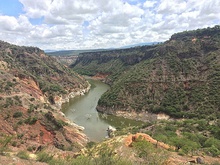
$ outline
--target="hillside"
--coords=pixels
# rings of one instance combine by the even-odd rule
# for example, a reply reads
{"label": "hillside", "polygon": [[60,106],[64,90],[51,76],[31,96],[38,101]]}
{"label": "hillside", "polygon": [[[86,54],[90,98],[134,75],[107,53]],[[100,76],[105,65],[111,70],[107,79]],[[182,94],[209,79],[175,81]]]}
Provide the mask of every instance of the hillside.
{"label": "hillside", "polygon": [[[117,128],[114,137],[100,143],[88,142],[86,136],[82,133],[81,128],[65,119],[60,110],[61,104],[70,98],[87,92],[90,86],[84,78],[58,62],[55,58],[46,55],[40,49],[32,47],[21,47],[0,41],[0,82],[1,86],[0,93],[0,159],[3,164],[98,164],[162,164],[187,164],[196,163],[219,164],[220,146],[219,94],[220,59],[219,55],[220,27],[216,27],[174,34],[169,41],[158,45],[144,46],[126,49],[82,53],[71,67],[79,73],[89,75],[102,80],[112,86],[101,98],[97,108],[100,112],[113,114],[145,121],[145,124],[135,127],[127,126]],[[151,112],[158,114],[158,118],[170,120],[149,120]]]}
{"label": "hillside", "polygon": [[47,52],[46,54],[55,58],[60,62],[65,65],[68,66],[75,62],[77,58],[80,53],[89,52],[95,52],[100,51],[105,49],[92,49],[90,50],[65,50],[57,51]]}
{"label": "hillside", "polygon": [[107,113],[114,113],[119,110],[122,111],[133,112],[131,111],[140,112],[165,113],[176,118],[192,118],[196,117],[201,118],[220,118],[220,113],[219,109],[220,105],[219,81],[220,69],[220,29],[218,25],[213,28],[201,29],[172,35],[170,40],[162,44],[153,46],[145,46],[127,49],[102,52],[83,53],[72,66],[78,73],[90,75],[102,74],[107,76],[105,80],[112,85],[110,90],[102,96],[99,102],[98,110]]}
{"label": "hillside", "polygon": [[[117,115],[138,120],[142,120],[148,123],[149,121],[151,126],[145,126],[137,131],[147,133],[158,140],[177,147],[179,154],[193,154],[204,153],[211,156],[215,156],[220,155],[220,130],[219,126],[220,120],[220,45],[220,26],[216,26],[212,28],[201,29],[174,34],[169,40],[162,44],[153,46],[145,46],[127,49],[93,53],[85,53],[80,56],[72,66],[78,73],[85,74],[99,78],[112,86],[101,98],[98,103],[97,109],[99,112]],[[157,114],[157,120],[152,120],[152,114]],[[158,120],[163,118],[165,121]]]}
{"label": "hillside", "polygon": [[58,151],[66,150],[77,151],[85,145],[87,141],[86,136],[81,132],[79,127],[75,126],[62,116],[60,112],[60,108],[62,103],[77,95],[85,93],[89,87],[87,81],[76,73],[61,64],[54,58],[48,56],[40,49],[33,47],[21,47],[0,41],[0,83],[1,87],[0,92],[0,142],[0,154],[3,154],[9,151],[13,151],[17,152],[22,151],[36,152],[49,147],[54,147]]}

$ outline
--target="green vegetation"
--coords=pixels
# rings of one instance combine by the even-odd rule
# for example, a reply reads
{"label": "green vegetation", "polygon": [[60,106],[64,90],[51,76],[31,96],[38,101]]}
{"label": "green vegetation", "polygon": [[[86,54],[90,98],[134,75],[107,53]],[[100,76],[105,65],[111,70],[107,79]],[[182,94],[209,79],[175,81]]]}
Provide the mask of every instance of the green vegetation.
{"label": "green vegetation", "polygon": [[36,123],[38,119],[36,118],[38,117],[27,117],[29,118],[25,119],[24,123],[27,124],[32,125]]}
{"label": "green vegetation", "polygon": [[6,108],[12,106],[14,103],[12,99],[13,98],[6,98],[6,102],[4,106],[4,108]]}
{"label": "green vegetation", "polygon": [[[137,127],[119,128],[115,135],[124,135],[122,134],[141,132],[147,133],[157,140],[176,147],[176,151],[180,155],[206,155],[217,157],[220,155],[220,58],[220,26],[215,26],[214,28],[200,29],[193,31],[186,31],[182,33],[174,34],[171,39],[163,44],[151,46],[144,46],[127,49],[102,51],[98,52],[83,52],[71,67],[79,73],[93,76],[97,74],[107,75],[106,82],[112,86],[101,98],[98,103],[98,106],[104,109],[104,112],[110,110],[123,110],[129,112],[135,111],[139,113],[145,112],[156,113],[163,113],[168,114],[174,120],[151,123]],[[29,136],[19,130],[24,124],[34,125],[38,119],[41,125],[53,135],[59,137],[59,133],[63,134],[66,141],[69,145],[65,146],[57,141],[56,147],[62,150],[72,151],[76,148],[79,149],[79,145],[69,140],[67,135],[65,135],[64,128],[67,124],[61,120],[57,120],[50,111],[40,115],[34,110],[42,107],[48,110],[52,110],[50,104],[55,104],[55,96],[63,96],[70,92],[87,87],[86,81],[70,69],[57,62],[54,58],[46,56],[40,49],[31,47],[21,47],[2,42],[0,42],[0,60],[6,62],[10,73],[4,70],[0,72],[0,82],[1,88],[0,107],[2,114],[2,119],[6,120],[12,127],[14,131],[18,131],[17,136],[12,142],[12,136],[0,135],[0,154],[4,154],[8,149],[9,144],[16,147],[24,143],[24,139]],[[37,156],[38,161],[50,164],[86,164],[91,165],[112,164],[132,164],[132,162],[127,160],[117,150],[117,144],[112,144],[100,143],[102,144],[89,143],[86,152],[76,158],[70,157],[63,159],[55,158],[54,155],[49,154],[44,151],[39,152]],[[145,164],[163,164],[167,157],[167,152],[141,139],[137,139],[133,144],[133,148],[137,157]],[[35,105],[41,95],[40,91],[35,92],[32,87],[37,91],[39,87],[50,103],[45,103],[45,107]],[[30,159],[26,151],[21,151],[16,155],[23,159]],[[45,133],[42,130],[32,136],[35,137],[39,134],[42,139]],[[18,108],[27,101],[25,108],[28,107],[27,114],[25,110]],[[27,151],[34,151],[36,146],[28,146]],[[26,92],[25,96],[20,97],[21,89]],[[9,97],[12,93],[13,97]]]}
{"label": "green vegetation", "polygon": [[21,151],[17,153],[17,155],[19,158],[28,160],[29,158],[29,156],[27,152],[25,151]]}
{"label": "green vegetation", "polygon": [[22,117],[23,113],[18,111],[19,112],[15,112],[13,115],[13,118],[17,118]]}
{"label": "green vegetation", "polygon": [[142,141],[140,136],[139,139],[138,139],[132,144],[137,153],[138,157],[142,158],[144,160],[143,164],[150,165],[163,165],[168,158],[168,154],[165,150],[158,148],[152,144],[144,140],[143,139]]}
{"label": "green vegetation", "polygon": [[3,155],[4,155],[7,150],[8,152],[8,146],[11,141],[13,137],[12,136],[4,135],[6,134],[1,134],[0,137],[0,154]]}
{"label": "green vegetation", "polygon": [[220,133],[220,129],[218,127],[218,122],[220,121],[215,121],[215,124],[209,124],[209,122],[203,119],[197,120],[187,119],[189,120],[179,121],[162,121],[155,124],[154,125],[153,130],[145,131],[144,132],[150,135],[154,138],[158,140],[176,147],[178,153],[182,155],[196,155],[201,154],[201,152],[207,155],[214,156],[218,156],[220,153],[219,154],[220,148],[220,141],[219,136],[217,136],[216,132]]}
{"label": "green vegetation", "polygon": [[30,104],[30,106],[28,110],[28,113],[30,113],[34,111],[35,107],[33,104]]}
{"label": "green vegetation", "polygon": [[[32,95],[30,89],[33,84],[39,86],[46,96],[50,96],[53,97],[57,95],[62,96],[60,95],[65,95],[69,92],[80,87],[86,87],[88,85],[84,79],[70,69],[69,69],[57,61],[55,58],[45,55],[43,51],[38,48],[32,47],[20,47],[15,45],[11,45],[8,43],[0,41],[0,60],[6,63],[9,70],[14,70],[10,73],[4,70],[2,71],[0,84],[1,86],[0,92],[8,95],[19,92],[22,88],[24,84],[21,87],[20,81],[22,81],[28,85],[29,89],[25,90],[29,93],[28,94]],[[8,102],[3,106],[6,108],[13,105],[17,105],[21,106],[22,103],[18,100],[15,102]],[[35,98],[31,98],[30,101],[34,101]]]}
{"label": "green vegetation", "polygon": [[116,144],[112,144],[114,145],[110,147],[106,144],[101,144],[103,145],[95,145],[91,148],[88,149],[86,154],[84,155],[79,156],[76,158],[68,157],[65,159],[59,159],[52,157],[54,156],[46,153],[47,152],[41,151],[41,152],[37,154],[37,160],[41,162],[45,162],[49,164],[50,165],[55,165],[53,164],[60,165],[64,165],[62,164],[69,165],[84,165],[82,164],[92,165],[131,165],[132,163],[124,158],[115,154],[115,150]]}
{"label": "green vegetation", "polygon": [[37,161],[42,162],[48,163],[53,159],[53,155],[51,155],[47,153],[42,151],[43,152],[38,153],[37,156]]}
{"label": "green vegetation", "polygon": [[[180,155],[195,155],[202,152],[207,155],[214,156],[219,155],[220,133],[219,125],[220,113],[220,64],[220,29],[218,25],[212,28],[200,29],[174,34],[169,41],[159,45],[138,47],[130,49],[114,50],[81,54],[77,60],[71,67],[81,74],[92,75],[101,74],[108,75],[106,82],[110,84],[111,88],[102,96],[98,103],[98,108],[105,113],[119,110],[123,110],[129,113],[135,111],[139,113],[148,112],[157,114],[164,113],[175,119],[184,119],[183,121],[157,122],[153,130],[145,131],[156,139],[177,147],[177,150]],[[122,134],[124,130],[120,130]]]}
{"label": "green vegetation", "polygon": [[109,109],[114,110],[118,110],[142,112],[146,111],[154,113],[165,113],[175,118],[196,118],[201,119],[206,118],[209,120],[220,117],[219,106],[220,108],[220,72],[219,65],[220,59],[218,55],[220,54],[220,30],[218,25],[213,28],[201,29],[174,34],[171,39],[163,44],[152,46],[145,46],[129,49],[113,50],[102,52],[84,53],[77,59],[76,63],[72,65],[73,69],[82,74],[93,75],[100,73],[109,75],[106,81],[111,84],[111,89],[104,94],[99,101],[98,105],[107,111]]}
{"label": "green vegetation", "polygon": [[[42,147],[48,146],[48,142],[44,142],[44,133],[47,131],[51,134],[49,138],[49,143],[60,149],[78,151],[82,146],[78,144],[78,137],[70,137],[70,135],[81,134],[77,131],[75,134],[74,128],[63,128],[68,125],[66,122],[56,119],[51,112],[59,109],[55,106],[53,106],[56,97],[65,98],[69,93],[78,91],[87,88],[88,84],[86,80],[70,69],[60,63],[54,58],[46,55],[43,51],[38,48],[32,47],[22,47],[14,45],[1,41],[0,42],[0,87],[1,85],[0,94],[0,110],[1,132],[5,132],[7,134],[15,136],[12,142],[10,137],[0,135],[0,154],[7,154],[8,151],[13,152],[23,149],[23,152],[19,152],[17,156],[23,159],[29,159],[25,150],[32,151],[36,150],[31,145]],[[48,158],[43,154],[37,159],[47,162],[50,157]],[[79,140],[83,145],[86,140],[83,135]],[[51,115],[44,115],[48,110]],[[39,135],[41,139],[37,139]],[[46,131],[41,131],[45,129]]]}

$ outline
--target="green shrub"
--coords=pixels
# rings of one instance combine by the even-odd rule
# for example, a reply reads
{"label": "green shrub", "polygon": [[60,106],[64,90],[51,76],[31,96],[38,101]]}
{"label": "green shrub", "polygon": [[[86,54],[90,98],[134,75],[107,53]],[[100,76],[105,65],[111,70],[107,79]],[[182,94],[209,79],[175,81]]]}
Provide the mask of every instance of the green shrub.
{"label": "green shrub", "polygon": [[4,108],[6,108],[13,105],[14,104],[14,100],[13,102],[12,98],[6,98],[6,102],[4,106]]}
{"label": "green shrub", "polygon": [[220,155],[220,150],[216,147],[214,145],[210,146],[212,147],[206,148],[205,149],[206,154],[211,155],[209,156],[214,156],[215,157]]}
{"label": "green shrub", "polygon": [[31,125],[35,124],[38,119],[35,117],[31,118],[33,117],[27,117],[29,118],[25,119],[25,122],[24,120],[25,124],[30,124]]}
{"label": "green shrub", "polygon": [[27,150],[31,152],[35,150],[36,148],[36,146],[28,146]]}
{"label": "green shrub", "polygon": [[11,136],[5,135],[1,135],[0,140],[0,153],[1,155],[6,151],[8,150],[8,145],[11,141],[13,137]]}
{"label": "green shrub", "polygon": [[17,118],[22,117],[23,113],[19,111],[20,112],[16,112],[13,114],[13,118]]}
{"label": "green shrub", "polygon": [[44,152],[41,152],[37,154],[37,161],[42,162],[48,163],[49,162],[53,159],[53,156]]}
{"label": "green shrub", "polygon": [[141,138],[139,139],[137,139],[135,143],[133,143],[134,148],[136,149],[139,157],[142,158],[146,158],[153,152],[155,152],[155,150],[154,146],[150,143],[144,140],[141,140]]}
{"label": "green shrub", "polygon": [[151,165],[149,164],[162,165],[166,161],[168,156],[166,152],[163,150],[144,140],[141,140],[141,138],[139,138],[133,143],[132,144],[137,152],[138,156],[144,160],[144,164]]}
{"label": "green shrub", "polygon": [[[52,165],[71,165],[69,164],[74,165],[73,163],[69,163],[65,160],[61,159],[53,159],[47,162],[49,163],[47,164]],[[90,165],[88,164],[87,164],[85,165]],[[79,165],[80,165],[80,164],[79,163]]]}
{"label": "green shrub", "polygon": [[30,104],[28,111],[28,113],[29,113],[33,112],[35,107],[34,106],[33,104]]}
{"label": "green shrub", "polygon": [[206,147],[210,147],[214,146],[220,150],[220,140],[216,139],[213,137],[210,138],[205,141],[204,147],[205,146]]}
{"label": "green shrub", "polygon": [[17,156],[22,159],[24,159],[28,160],[29,158],[29,157],[28,153],[24,151],[19,151],[21,152],[18,152]]}
{"label": "green shrub", "polygon": [[21,120],[17,122],[17,125],[22,125],[23,123],[23,121]]}
{"label": "green shrub", "polygon": [[21,138],[25,135],[22,133],[21,134],[17,134],[17,138],[19,139],[23,139]]}

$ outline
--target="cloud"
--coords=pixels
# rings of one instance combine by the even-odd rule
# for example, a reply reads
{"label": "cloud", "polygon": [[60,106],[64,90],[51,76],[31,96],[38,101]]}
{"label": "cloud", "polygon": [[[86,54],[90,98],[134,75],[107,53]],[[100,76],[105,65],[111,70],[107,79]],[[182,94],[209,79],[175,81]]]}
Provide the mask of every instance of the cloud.
{"label": "cloud", "polygon": [[154,6],[157,2],[155,1],[151,1],[147,0],[143,5],[144,8],[150,8],[154,7]]}
{"label": "cloud", "polygon": [[35,1],[25,0],[18,0],[23,4],[24,8],[24,12],[25,11],[27,16],[31,18],[39,18],[47,14],[47,11],[51,3],[51,0],[39,0]]}
{"label": "cloud", "polygon": [[27,17],[23,15],[21,15],[17,18],[16,18],[12,16],[0,16],[0,28],[2,31],[9,32],[11,31],[16,32],[27,32],[30,28],[31,30],[32,26],[29,21]]}
{"label": "cloud", "polygon": [[[0,39],[10,42],[22,45],[28,45],[37,46],[43,49],[75,49],[98,48],[120,47],[121,46],[143,42],[164,41],[170,38],[171,34],[182,31],[212,26],[220,23],[220,1],[212,0],[200,0],[199,2],[196,0],[39,0],[35,1],[25,0],[19,0],[23,6],[23,10],[22,14],[13,16],[0,15]],[[34,24],[37,20],[41,20],[38,24]]]}

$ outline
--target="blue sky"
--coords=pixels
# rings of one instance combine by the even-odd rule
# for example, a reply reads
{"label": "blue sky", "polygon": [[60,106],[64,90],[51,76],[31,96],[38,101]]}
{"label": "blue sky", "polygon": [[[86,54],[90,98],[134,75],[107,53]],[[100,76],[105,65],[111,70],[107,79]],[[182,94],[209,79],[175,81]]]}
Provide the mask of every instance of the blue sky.
{"label": "blue sky", "polygon": [[146,42],[152,42],[156,41],[161,42],[169,39],[172,34],[177,32],[194,29],[214,26],[220,23],[220,0],[158,0],[34,0],[0,0],[0,39],[14,44],[40,47],[42,49],[50,49],[54,50],[67,49],[90,49],[103,48],[118,47]]}
{"label": "blue sky", "polygon": [[23,13],[24,13],[23,10],[23,5],[17,0],[1,0],[0,3],[0,14],[4,15],[15,16],[17,17],[18,16]]}

